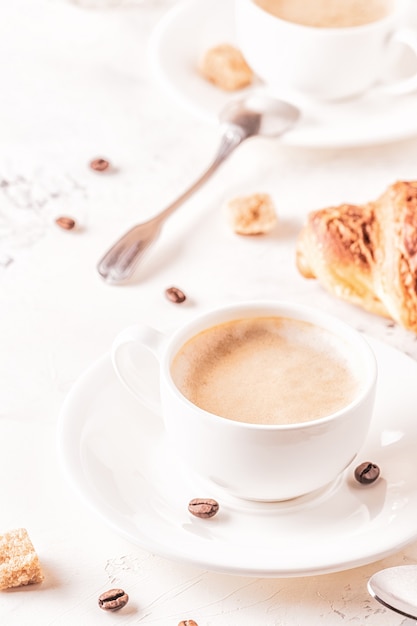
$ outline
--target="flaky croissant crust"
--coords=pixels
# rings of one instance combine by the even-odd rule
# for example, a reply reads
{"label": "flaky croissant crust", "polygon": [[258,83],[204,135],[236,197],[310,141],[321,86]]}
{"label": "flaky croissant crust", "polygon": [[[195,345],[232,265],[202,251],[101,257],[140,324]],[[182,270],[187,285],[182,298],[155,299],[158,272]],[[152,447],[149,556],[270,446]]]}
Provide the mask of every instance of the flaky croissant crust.
{"label": "flaky croissant crust", "polygon": [[297,266],[302,275],[308,278],[317,278],[328,291],[371,312],[392,318],[406,328],[417,332],[417,181],[398,181],[389,187],[378,200],[360,206],[348,204],[327,208],[310,213],[298,239],[296,257]]}

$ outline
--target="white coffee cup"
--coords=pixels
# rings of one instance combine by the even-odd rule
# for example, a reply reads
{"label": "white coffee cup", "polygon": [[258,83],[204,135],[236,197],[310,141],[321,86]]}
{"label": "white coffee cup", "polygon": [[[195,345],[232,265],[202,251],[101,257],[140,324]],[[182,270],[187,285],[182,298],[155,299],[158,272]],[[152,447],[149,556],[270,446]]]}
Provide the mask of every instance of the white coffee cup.
{"label": "white coffee cup", "polygon": [[[135,325],[124,330],[115,339],[112,350],[113,364],[120,379],[143,404],[162,416],[169,444],[173,451],[192,473],[207,484],[207,491],[203,495],[208,497],[220,490],[232,495],[251,500],[272,501],[290,499],[318,490],[335,480],[352,462],[365,441],[372,415],[377,375],[376,361],[373,352],[364,338],[348,325],[315,309],[279,301],[258,301],[231,305],[212,310],[188,322],[169,337],[145,325]],[[188,341],[203,331],[234,320],[271,317],[288,318],[302,324],[306,322],[335,336],[347,349],[351,358],[350,364],[360,380],[360,387],[352,400],[333,414],[309,421],[292,424],[267,424],[246,423],[218,416],[199,407],[184,396],[174,382],[171,369],[174,358]],[[159,361],[159,382],[154,366]]]}
{"label": "white coffee cup", "polygon": [[[417,89],[417,72],[400,80],[385,82],[381,78],[392,63],[391,57],[396,51],[395,44],[404,44],[417,58],[417,30],[399,26],[404,12],[402,0],[387,0],[387,14],[383,17],[362,25],[341,27],[322,27],[306,25],[285,20],[259,6],[254,0],[235,0],[235,15],[237,44],[255,73],[280,97],[295,98],[300,95],[319,100],[336,100],[360,95],[371,88],[381,89],[384,93],[399,94],[409,93]],[[304,0],[312,5],[314,0]],[[342,7],[344,0],[339,0]]]}

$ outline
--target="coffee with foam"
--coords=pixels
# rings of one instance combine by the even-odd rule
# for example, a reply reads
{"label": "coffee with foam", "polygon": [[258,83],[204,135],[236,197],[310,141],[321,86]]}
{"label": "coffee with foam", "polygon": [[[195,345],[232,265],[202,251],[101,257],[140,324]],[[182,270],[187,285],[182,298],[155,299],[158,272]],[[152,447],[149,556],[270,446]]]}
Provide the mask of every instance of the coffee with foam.
{"label": "coffee with foam", "polygon": [[387,0],[254,0],[255,3],[266,11],[284,20],[303,25],[324,28],[340,28],[365,25],[377,21],[387,16],[391,10],[392,3]]}
{"label": "coffee with foam", "polygon": [[354,400],[360,389],[360,374],[357,370],[355,355],[345,341],[326,330],[307,322],[281,317],[255,317],[235,320],[220,324],[199,333],[185,343],[173,359],[171,371],[174,382],[183,395],[197,406],[213,414],[236,421],[257,424],[292,424],[315,420],[332,414],[345,407]]}

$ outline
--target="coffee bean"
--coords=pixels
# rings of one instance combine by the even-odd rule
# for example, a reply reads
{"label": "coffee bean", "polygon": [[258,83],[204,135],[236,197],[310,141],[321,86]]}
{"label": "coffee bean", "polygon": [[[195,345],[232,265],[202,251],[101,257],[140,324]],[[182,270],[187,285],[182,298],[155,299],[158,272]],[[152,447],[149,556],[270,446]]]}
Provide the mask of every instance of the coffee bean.
{"label": "coffee bean", "polygon": [[380,470],[378,466],[370,462],[365,462],[358,466],[355,470],[354,475],[357,481],[363,484],[370,484],[376,481],[380,474]]}
{"label": "coffee bean", "polygon": [[129,598],[127,594],[121,589],[110,589],[99,596],[98,603],[100,607],[104,610],[112,611],[116,611],[124,607],[128,602]]}
{"label": "coffee bean", "polygon": [[169,300],[174,303],[181,303],[185,301],[186,300],[186,296],[185,295],[179,288],[175,287],[170,287],[165,290],[165,294],[168,300]]}
{"label": "coffee bean", "polygon": [[181,620],[183,621],[179,622],[178,626],[198,626],[198,624],[193,620]]}
{"label": "coffee bean", "polygon": [[109,161],[103,158],[95,158],[97,159],[93,159],[90,163],[90,167],[95,171],[101,172],[106,170],[108,169],[110,165]]}
{"label": "coffee bean", "polygon": [[55,222],[59,227],[66,230],[70,230],[74,228],[76,224],[75,220],[69,217],[63,216],[56,218]]}
{"label": "coffee bean", "polygon": [[219,509],[219,505],[217,501],[213,499],[207,498],[195,498],[190,501],[188,507],[189,512],[195,516],[204,519],[213,517],[217,513]]}

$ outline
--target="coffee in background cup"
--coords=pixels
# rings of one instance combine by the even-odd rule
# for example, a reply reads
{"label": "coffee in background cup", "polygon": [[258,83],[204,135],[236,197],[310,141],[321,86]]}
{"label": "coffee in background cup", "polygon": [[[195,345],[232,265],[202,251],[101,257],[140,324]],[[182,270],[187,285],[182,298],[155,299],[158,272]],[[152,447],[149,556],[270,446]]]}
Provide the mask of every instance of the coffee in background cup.
{"label": "coffee in background cup", "polygon": [[254,3],[267,12],[283,20],[305,26],[320,28],[346,28],[368,24],[385,18],[392,10],[392,1],[384,0],[254,0]]}
{"label": "coffee in background cup", "polygon": [[408,93],[417,89],[417,71],[413,70],[410,75],[385,83],[383,77],[388,71],[395,76],[395,66],[399,72],[400,59],[393,64],[392,58],[398,51],[398,44],[409,49],[417,61],[417,30],[401,26],[405,9],[403,0],[235,0],[235,15],[237,43],[249,65],[276,96],[292,100],[296,102],[303,98],[332,101],[357,96],[369,90],[379,88],[383,93],[396,94]]}

